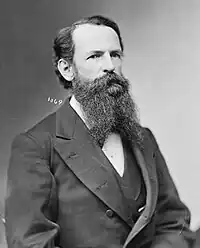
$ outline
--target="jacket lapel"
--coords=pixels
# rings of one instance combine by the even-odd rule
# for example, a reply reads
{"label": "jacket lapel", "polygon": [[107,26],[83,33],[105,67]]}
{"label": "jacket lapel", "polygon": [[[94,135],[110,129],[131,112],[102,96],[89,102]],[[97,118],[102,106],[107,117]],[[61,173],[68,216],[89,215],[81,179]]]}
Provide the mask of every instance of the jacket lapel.
{"label": "jacket lapel", "polygon": [[128,222],[129,216],[127,216],[127,206],[124,204],[123,197],[116,179],[109,169],[109,161],[102,151],[101,148],[94,143],[90,134],[89,133],[87,128],[83,122],[69,104],[70,103],[65,103],[59,110],[57,113],[56,135],[57,137],[55,141],[55,147],[66,164],[74,173],[81,182],[102,201],[110,208],[114,210],[124,221]]}
{"label": "jacket lapel", "polygon": [[148,138],[146,137],[144,141],[144,148],[142,151],[137,147],[133,147],[133,151],[135,155],[137,162],[140,167],[142,173],[146,188],[146,203],[145,208],[141,215],[133,227],[127,238],[125,243],[123,247],[125,248],[128,243],[148,224],[155,210],[157,200],[158,192],[158,184],[156,174],[156,169],[154,159],[154,154],[152,148],[151,150],[152,144]]}

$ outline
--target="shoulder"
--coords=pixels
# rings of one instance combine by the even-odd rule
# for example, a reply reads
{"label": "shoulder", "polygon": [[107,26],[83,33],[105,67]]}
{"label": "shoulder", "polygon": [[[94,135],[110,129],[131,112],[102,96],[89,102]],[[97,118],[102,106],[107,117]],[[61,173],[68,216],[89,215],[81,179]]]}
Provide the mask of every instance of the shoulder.
{"label": "shoulder", "polygon": [[46,116],[30,128],[20,133],[15,136],[12,142],[12,149],[17,149],[22,151],[39,148],[43,148],[44,149],[49,143],[50,137],[54,137],[56,130],[56,112],[55,112]]}
{"label": "shoulder", "polygon": [[56,129],[55,130],[56,126],[56,112],[52,113],[46,116],[30,128],[24,132],[31,134],[36,133],[40,133],[40,134],[48,132],[49,133],[53,135],[54,134]]}
{"label": "shoulder", "polygon": [[148,146],[146,145],[151,146],[156,149],[158,148],[158,144],[156,139],[151,129],[147,127],[143,127],[143,141],[144,147]]}

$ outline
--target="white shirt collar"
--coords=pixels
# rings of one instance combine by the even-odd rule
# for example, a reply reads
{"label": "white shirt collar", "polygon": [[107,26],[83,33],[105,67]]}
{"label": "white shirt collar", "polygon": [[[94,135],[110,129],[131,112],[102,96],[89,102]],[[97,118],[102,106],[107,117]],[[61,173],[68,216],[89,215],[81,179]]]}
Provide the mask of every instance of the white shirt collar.
{"label": "white shirt collar", "polygon": [[73,94],[70,100],[70,104],[71,106],[76,112],[86,125],[88,128],[89,129],[90,129],[88,124],[84,116],[83,109],[82,111],[81,105],[76,99]]}

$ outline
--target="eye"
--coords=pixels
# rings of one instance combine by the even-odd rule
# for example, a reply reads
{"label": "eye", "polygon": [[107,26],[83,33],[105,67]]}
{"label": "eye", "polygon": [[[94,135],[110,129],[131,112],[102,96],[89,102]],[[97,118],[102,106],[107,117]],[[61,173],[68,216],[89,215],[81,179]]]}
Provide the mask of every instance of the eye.
{"label": "eye", "polygon": [[122,55],[118,53],[111,53],[111,57],[116,58],[117,58],[121,59],[122,57]]}
{"label": "eye", "polygon": [[101,54],[94,54],[90,56],[86,59],[96,59],[101,57]]}

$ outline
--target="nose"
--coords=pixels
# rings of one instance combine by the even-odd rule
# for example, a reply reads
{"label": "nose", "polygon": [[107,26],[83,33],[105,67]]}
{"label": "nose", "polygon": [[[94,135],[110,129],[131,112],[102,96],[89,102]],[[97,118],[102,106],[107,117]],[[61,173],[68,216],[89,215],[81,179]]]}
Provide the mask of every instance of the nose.
{"label": "nose", "polygon": [[103,66],[103,70],[105,73],[109,72],[113,72],[115,69],[115,67],[113,63],[112,59],[110,55],[110,53],[105,53],[105,57],[104,58],[102,68]]}

